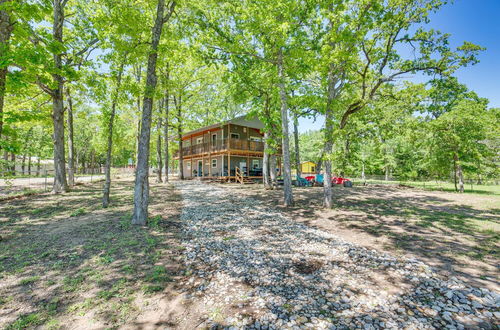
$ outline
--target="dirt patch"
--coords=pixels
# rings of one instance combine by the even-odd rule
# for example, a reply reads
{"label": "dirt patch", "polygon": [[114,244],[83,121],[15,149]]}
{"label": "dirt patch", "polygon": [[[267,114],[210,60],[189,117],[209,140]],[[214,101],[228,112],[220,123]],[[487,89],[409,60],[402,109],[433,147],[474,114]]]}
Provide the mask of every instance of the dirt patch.
{"label": "dirt patch", "polygon": [[112,182],[111,208],[101,209],[101,184],[77,185],[71,193],[60,195],[43,194],[0,202],[0,234],[3,238],[0,254],[0,328],[25,328],[41,326],[47,328],[70,327],[76,329],[130,327],[154,328],[160,326],[176,326],[186,309],[183,293],[186,271],[182,263],[181,252],[179,215],[181,210],[180,196],[172,185],[151,184],[150,218],[148,227],[138,227],[130,225],[132,206],[133,181],[129,178]]}
{"label": "dirt patch", "polygon": [[460,194],[434,191],[426,191],[405,186],[356,186],[352,188],[334,187],[334,208],[326,211],[322,206],[322,187],[294,188],[295,206],[287,209],[282,206],[282,190],[265,190],[260,186],[245,186],[223,185],[229,189],[235,189],[240,196],[250,196],[279,208],[293,219],[311,226],[332,232],[351,242],[367,247],[406,257],[415,257],[427,263],[446,276],[456,276],[473,285],[486,287],[499,291],[498,278],[500,259],[500,211],[498,207],[500,197],[495,195]]}
{"label": "dirt patch", "polygon": [[323,266],[323,262],[319,260],[306,260],[302,261],[298,261],[293,264],[294,267],[299,273],[304,274],[311,274],[319,270]]}

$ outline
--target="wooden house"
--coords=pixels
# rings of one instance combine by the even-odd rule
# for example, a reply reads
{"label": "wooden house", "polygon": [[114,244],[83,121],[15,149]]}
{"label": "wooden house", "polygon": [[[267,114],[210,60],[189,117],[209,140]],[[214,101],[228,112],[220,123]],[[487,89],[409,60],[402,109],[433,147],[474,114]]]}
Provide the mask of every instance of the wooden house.
{"label": "wooden house", "polygon": [[313,162],[309,161],[305,161],[300,164],[301,168],[301,173],[304,174],[316,174],[316,164]]}
{"label": "wooden house", "polygon": [[[182,166],[185,179],[195,178],[225,181],[236,181],[242,183],[248,183],[262,179],[263,172],[264,136],[263,130],[264,126],[262,122],[256,118],[247,118],[243,116],[225,122],[204,127],[185,133],[182,137],[182,146],[175,159],[180,160],[182,154]],[[281,167],[278,159],[278,172]]]}

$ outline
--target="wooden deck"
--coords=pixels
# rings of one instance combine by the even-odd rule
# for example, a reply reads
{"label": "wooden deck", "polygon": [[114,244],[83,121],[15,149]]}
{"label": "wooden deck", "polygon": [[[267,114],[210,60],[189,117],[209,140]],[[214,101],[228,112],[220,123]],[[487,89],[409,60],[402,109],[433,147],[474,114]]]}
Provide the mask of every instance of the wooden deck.
{"label": "wooden deck", "polygon": [[245,184],[256,183],[256,181],[260,181],[263,180],[263,176],[244,176],[241,178],[235,175],[236,176],[211,176],[197,177],[187,178],[184,180],[196,180],[212,182],[223,183],[231,183],[229,182],[241,183]]}

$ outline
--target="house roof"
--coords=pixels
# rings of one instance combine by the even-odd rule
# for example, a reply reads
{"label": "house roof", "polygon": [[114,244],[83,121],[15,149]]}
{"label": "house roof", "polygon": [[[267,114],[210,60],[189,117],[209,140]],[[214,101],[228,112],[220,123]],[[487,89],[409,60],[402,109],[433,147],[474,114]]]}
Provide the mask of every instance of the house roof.
{"label": "house roof", "polygon": [[299,163],[302,164],[310,163],[314,165],[315,165],[317,164],[311,161],[306,161]]}
{"label": "house roof", "polygon": [[236,117],[232,119],[222,122],[208,126],[203,127],[184,133],[182,137],[185,138],[209,130],[217,128],[222,128],[223,125],[229,124],[233,124],[242,126],[249,127],[261,130],[264,128],[264,124],[256,117],[250,117],[250,118],[246,115],[241,115],[243,116]]}

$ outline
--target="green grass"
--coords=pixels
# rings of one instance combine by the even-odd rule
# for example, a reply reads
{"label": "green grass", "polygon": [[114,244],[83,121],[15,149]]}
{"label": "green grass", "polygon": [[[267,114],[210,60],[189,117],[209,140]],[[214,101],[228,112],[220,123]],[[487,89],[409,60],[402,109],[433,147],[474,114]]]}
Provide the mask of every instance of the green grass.
{"label": "green grass", "polygon": [[64,278],[63,283],[63,287],[64,291],[69,292],[73,292],[78,290],[80,286],[84,281],[85,279],[84,275],[80,274],[76,276],[68,276]]}
{"label": "green grass", "polygon": [[77,209],[70,214],[70,217],[74,217],[82,215],[86,213],[86,212],[85,208],[81,207]]}
{"label": "green grass", "polygon": [[[398,184],[407,185],[413,187],[433,191],[440,191],[455,192],[455,187],[453,183],[437,181],[396,181],[374,180],[364,180],[369,184],[379,184],[400,185]],[[480,185],[472,184],[474,185],[466,184],[464,186],[465,193],[479,194],[494,195],[500,195],[500,185],[494,185],[490,184]],[[351,179],[356,184],[361,184],[364,182],[361,178]]]}
{"label": "green grass", "polygon": [[30,313],[32,314],[27,314],[23,315],[17,319],[14,323],[11,324],[5,329],[10,330],[18,330],[25,329],[30,327],[34,327],[38,325],[40,325],[44,323],[44,318],[38,313]]}
{"label": "green grass", "polygon": [[19,284],[23,286],[32,284],[38,281],[39,280],[39,276],[30,276],[32,277],[25,278],[21,280]]}
{"label": "green grass", "polygon": [[[56,329],[67,324],[59,324],[61,318],[69,314],[76,314],[86,317],[92,313],[98,323],[103,321],[111,328],[119,327],[136,316],[147,302],[135,300],[137,296],[143,296],[144,292],[151,296],[164,290],[172,280],[165,266],[171,262],[168,257],[181,243],[169,241],[172,230],[168,221],[178,214],[179,208],[172,203],[172,216],[159,215],[159,209],[164,210],[164,196],[177,196],[173,186],[159,185],[153,193],[162,197],[150,203],[151,217],[146,228],[131,225],[131,215],[133,182],[129,181],[116,182],[111,197],[113,207],[105,210],[94,206],[100,204],[102,192],[99,184],[76,186],[69,194],[36,196],[27,198],[10,200],[0,205],[0,212],[7,220],[0,222],[0,230],[11,233],[0,251],[0,281],[9,280],[16,291],[0,297],[1,308],[15,311],[10,325],[0,320],[0,328],[19,329],[31,328]],[[18,302],[29,300],[33,309],[30,314],[22,315]],[[94,216],[95,212],[104,213],[104,217]],[[74,217],[86,215],[77,222]],[[32,274],[45,274],[42,278]]]}
{"label": "green grass", "polygon": [[156,292],[161,291],[165,288],[166,283],[170,282],[171,279],[165,267],[161,266],[155,266],[146,276],[145,280],[150,283],[143,286],[144,293],[149,294]]}

